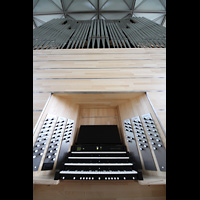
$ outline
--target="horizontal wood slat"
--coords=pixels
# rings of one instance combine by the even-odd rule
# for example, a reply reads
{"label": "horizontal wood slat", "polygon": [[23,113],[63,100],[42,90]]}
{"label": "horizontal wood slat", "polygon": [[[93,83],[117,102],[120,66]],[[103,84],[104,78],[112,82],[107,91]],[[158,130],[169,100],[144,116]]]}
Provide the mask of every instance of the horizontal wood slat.
{"label": "horizontal wood slat", "polygon": [[54,91],[148,91],[157,90],[161,91],[166,90],[166,79],[156,79],[151,78],[147,79],[141,79],[143,78],[139,79],[103,79],[105,80],[97,79],[73,79],[67,80],[65,79],[61,80],[57,79],[47,80],[34,80],[33,87],[33,91],[47,91],[45,92]]}
{"label": "horizontal wood slat", "polygon": [[158,77],[158,78],[167,76],[166,75],[166,68],[151,68],[147,69],[141,68],[136,68],[132,69],[81,69],[77,70],[71,69],[58,69],[38,70],[33,70],[33,79],[42,78],[85,78],[83,79],[90,78],[94,78],[92,79],[99,78],[131,78],[150,77]]}
{"label": "horizontal wood slat", "polygon": [[62,55],[64,54],[58,55],[53,54],[51,55],[33,55],[33,58],[36,63],[36,61],[55,60],[132,60],[136,59],[145,60],[147,59],[152,60],[161,60],[166,59],[166,55],[164,54],[136,54],[132,53],[134,54],[112,54],[112,56],[109,54],[90,54],[86,55],[78,54],[79,55],[70,54]]}
{"label": "horizontal wood slat", "polygon": [[37,55],[54,54],[54,55],[67,54],[71,55],[74,54],[78,55],[81,54],[90,54],[88,55],[95,54],[134,54],[142,54],[140,53],[147,54],[166,54],[166,48],[138,48],[136,51],[134,48],[124,49],[116,48],[112,48],[108,49],[107,48],[103,49],[58,49],[54,50],[50,49],[39,50],[35,50],[33,51],[33,55]]}
{"label": "horizontal wood slat", "polygon": [[50,68],[59,69],[68,68],[73,69],[84,68],[82,69],[91,68],[107,68],[105,69],[112,68],[154,68],[152,67],[159,68],[165,68],[166,66],[166,60],[131,60],[127,61],[121,60],[111,60],[103,61],[105,60],[93,61],[86,61],[88,60],[83,61],[78,60],[72,61],[74,60],[69,61],[65,60],[59,61],[60,60],[54,61],[43,61],[45,60],[41,61],[33,62],[33,68],[36,69],[41,69],[45,68],[49,69]]}

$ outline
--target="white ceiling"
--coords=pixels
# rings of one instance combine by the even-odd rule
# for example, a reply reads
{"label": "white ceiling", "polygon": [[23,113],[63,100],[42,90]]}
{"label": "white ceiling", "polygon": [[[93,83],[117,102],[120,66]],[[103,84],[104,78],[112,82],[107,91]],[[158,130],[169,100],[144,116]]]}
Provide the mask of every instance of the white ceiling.
{"label": "white ceiling", "polygon": [[166,27],[166,0],[33,0],[33,28],[37,27],[52,19],[57,18],[67,18],[77,20],[105,19],[111,20],[118,19],[128,18],[132,16],[135,17],[144,17],[153,21]]}

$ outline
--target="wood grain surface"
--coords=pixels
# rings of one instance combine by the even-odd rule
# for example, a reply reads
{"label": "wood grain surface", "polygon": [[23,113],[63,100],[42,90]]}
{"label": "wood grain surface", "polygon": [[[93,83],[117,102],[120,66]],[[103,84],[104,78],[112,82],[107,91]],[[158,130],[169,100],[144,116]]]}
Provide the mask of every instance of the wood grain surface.
{"label": "wood grain surface", "polygon": [[[62,92],[91,91],[146,91],[165,130],[166,130],[166,49],[148,49],[137,48],[133,49],[75,49],[53,50],[33,50],[33,127],[34,127],[51,92],[57,91]],[[80,182],[72,181],[66,182],[62,182],[56,186],[40,185],[34,185],[33,194],[33,199],[49,199],[47,200],[55,199],[60,200],[69,199],[76,200],[80,199],[124,200],[130,200],[134,199],[139,200],[144,199],[149,200],[166,199],[166,189],[164,185],[153,185],[149,186],[141,185],[136,182],[120,182]]]}
{"label": "wood grain surface", "polygon": [[33,200],[91,200],[166,200],[166,185],[152,185],[150,186],[140,185],[136,182],[124,181],[111,181],[113,182],[105,181],[68,181],[68,183],[62,181],[57,185],[34,185],[34,191]]}

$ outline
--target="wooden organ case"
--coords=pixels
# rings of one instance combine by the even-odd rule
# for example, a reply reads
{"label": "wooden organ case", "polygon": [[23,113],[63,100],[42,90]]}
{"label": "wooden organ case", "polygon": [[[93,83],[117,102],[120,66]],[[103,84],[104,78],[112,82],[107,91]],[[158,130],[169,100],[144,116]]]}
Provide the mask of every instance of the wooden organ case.
{"label": "wooden organ case", "polygon": [[[57,184],[61,181],[117,181],[137,181],[141,184],[145,185],[158,184],[166,184],[166,135],[161,123],[148,97],[148,93],[144,92],[78,92],[74,93],[51,93],[35,126],[33,136],[33,184]],[[118,132],[121,143],[111,144],[102,144],[102,141],[91,145],[77,143],[77,141],[81,127],[94,125],[103,126],[113,126],[117,127]]]}

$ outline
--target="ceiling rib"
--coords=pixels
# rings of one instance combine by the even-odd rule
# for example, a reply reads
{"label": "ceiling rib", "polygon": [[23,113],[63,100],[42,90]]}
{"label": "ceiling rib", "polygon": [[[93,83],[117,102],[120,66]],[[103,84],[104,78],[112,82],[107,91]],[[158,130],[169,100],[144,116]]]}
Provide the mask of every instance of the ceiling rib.
{"label": "ceiling rib", "polygon": [[161,15],[159,16],[152,20],[155,22],[161,18],[163,18],[163,15]]}
{"label": "ceiling rib", "polygon": [[134,13],[149,13],[162,14],[166,14],[166,11],[160,10],[148,10],[150,11],[146,10],[134,10]]}
{"label": "ceiling rib", "polygon": [[33,18],[33,23],[36,28],[37,28],[37,26]]}
{"label": "ceiling rib", "polygon": [[89,0],[88,1],[95,9],[96,11],[97,9],[93,3]]}
{"label": "ceiling rib", "polygon": [[[122,13],[131,13],[131,10],[101,10],[100,9],[99,14],[108,13],[117,13],[115,14]],[[67,14],[94,14],[98,12],[95,11],[67,11]],[[166,11],[160,11],[156,10],[152,11],[146,11],[142,10],[138,11],[134,10],[134,13],[149,13],[162,14],[166,14]],[[45,12],[37,12],[39,13],[34,13],[34,16],[44,15],[48,15],[63,14],[63,12],[53,12],[49,13]]]}
{"label": "ceiling rib", "polygon": [[66,12],[74,1],[75,0],[72,0],[69,4],[65,10],[65,12]]}
{"label": "ceiling rib", "polygon": [[97,19],[99,19],[100,12],[99,7],[99,0],[97,0],[97,11],[98,15],[97,13]]}
{"label": "ceiling rib", "polygon": [[123,0],[123,1],[127,6],[130,10],[131,10],[131,9],[126,1],[127,0]]}
{"label": "ceiling rib", "polygon": [[109,0],[106,0],[102,6],[101,5],[100,11],[108,1]]}
{"label": "ceiling rib", "polygon": [[166,19],[166,15],[165,15],[161,23],[162,26],[164,24]]}
{"label": "ceiling rib", "polygon": [[162,0],[159,0],[163,7],[164,8],[166,9],[166,7]]}
{"label": "ceiling rib", "polygon": [[[80,5],[84,5],[87,9],[87,4],[82,4],[82,2],[84,3],[88,2],[88,10],[81,10],[81,7],[77,6],[79,1],[80,0],[72,0],[68,3],[67,4],[68,0],[60,0],[56,1],[52,0],[43,1],[39,0],[35,0],[33,6],[33,10],[35,10],[35,12],[33,12],[33,17],[37,16],[37,21],[40,16],[45,15],[51,16],[54,15],[61,15],[65,18],[69,17],[70,18],[74,20],[79,20],[80,18],[80,14],[83,14],[83,19],[80,20],[102,19],[105,19],[110,20],[108,19],[114,18],[119,19],[117,16],[120,16],[120,20],[130,16],[131,17],[136,15],[133,14],[140,14],[140,16],[144,16],[145,18],[145,14],[159,14],[155,20],[157,20],[163,17],[162,22],[160,19],[158,23],[162,25],[165,24],[166,18],[166,4],[165,0],[157,0],[159,4],[163,7],[163,11],[162,9],[156,10],[158,9],[152,10],[145,9],[139,10],[140,6],[144,7],[144,3],[148,1],[148,5],[150,2],[155,3],[155,1],[149,0],[143,0],[137,4],[138,0],[134,0],[130,1],[126,0],[117,1],[116,3],[112,0],[105,0],[103,4],[101,5],[99,0],[93,1],[95,0],[84,0],[80,1]],[[36,6],[40,6],[42,2],[46,2],[48,5],[47,1],[48,2],[56,7],[54,8],[57,10],[49,12],[40,10],[36,11],[38,7]],[[71,8],[70,7],[73,3],[76,4],[77,9]],[[104,10],[104,9],[105,4],[107,9],[112,8],[109,10]],[[119,5],[118,7],[118,2],[122,5],[122,9]],[[90,10],[92,5],[92,7],[96,10]],[[35,24],[35,22],[33,18],[33,23],[36,28]],[[41,1],[40,5],[37,3]],[[108,14],[113,14],[111,15],[106,15]],[[147,17],[148,19],[148,15],[146,15]],[[56,9],[57,7],[59,10]],[[76,16],[77,13],[77,18]],[[50,16],[49,19],[51,18]]]}
{"label": "ceiling rib", "polygon": [[40,1],[38,0],[37,1],[33,7],[33,11],[34,9],[38,3]]}
{"label": "ceiling rib", "polygon": [[134,9],[135,10],[146,1],[148,0],[144,0],[140,2]]}
{"label": "ceiling rib", "polygon": [[135,7],[136,0],[133,0],[131,8],[131,15],[132,17]]}
{"label": "ceiling rib", "polygon": [[61,0],[62,11],[65,18],[66,18],[65,8],[64,7],[63,0]]}
{"label": "ceiling rib", "polygon": [[59,9],[59,10],[63,12],[63,11],[54,1],[50,0],[47,0]]}

